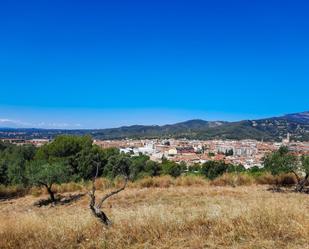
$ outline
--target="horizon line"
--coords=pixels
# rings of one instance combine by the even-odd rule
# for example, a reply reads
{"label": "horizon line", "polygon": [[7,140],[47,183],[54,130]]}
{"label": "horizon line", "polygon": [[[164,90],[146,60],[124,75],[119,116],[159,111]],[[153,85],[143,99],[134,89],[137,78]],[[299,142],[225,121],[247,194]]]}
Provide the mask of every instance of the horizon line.
{"label": "horizon line", "polygon": [[102,128],[54,128],[34,127],[20,127],[0,126],[0,129],[25,130],[32,130],[30,129],[39,130],[68,130],[72,131],[77,130],[100,130],[113,129],[117,129],[126,127],[141,126],[156,126],[160,127],[170,125],[172,125],[184,123],[192,121],[216,122],[235,123],[244,121],[261,120],[269,118],[274,118],[283,117],[287,115],[292,115],[296,114],[309,113],[309,111],[301,111],[303,112],[286,113],[288,114],[279,115],[268,117],[264,117],[257,119],[242,119],[234,121],[218,120],[207,120],[200,118],[195,118],[182,121],[178,122],[161,124],[140,124],[124,125],[112,127]]}

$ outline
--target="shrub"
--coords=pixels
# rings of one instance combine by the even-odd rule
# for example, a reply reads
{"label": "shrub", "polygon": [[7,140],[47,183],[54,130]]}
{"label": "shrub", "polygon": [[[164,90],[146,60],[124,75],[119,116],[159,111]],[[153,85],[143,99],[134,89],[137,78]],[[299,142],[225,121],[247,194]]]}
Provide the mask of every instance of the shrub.
{"label": "shrub", "polygon": [[207,180],[204,177],[200,176],[191,175],[187,175],[185,176],[181,176],[175,179],[174,181],[176,186],[203,186],[208,184]]}
{"label": "shrub", "polygon": [[255,181],[257,184],[266,185],[272,185],[276,183],[276,179],[275,178],[271,173],[267,172],[259,175],[255,175],[253,176],[255,180]]}
{"label": "shrub", "polygon": [[226,173],[221,176],[211,181],[210,184],[214,186],[233,186],[233,187],[237,186],[248,185],[252,185],[254,182],[254,178],[246,174],[238,174]]}
{"label": "shrub", "polygon": [[214,179],[219,176],[225,173],[230,165],[227,164],[223,161],[208,161],[201,166],[201,173],[210,179]]}
{"label": "shrub", "polygon": [[20,185],[12,186],[8,186],[0,185],[0,199],[5,199],[19,197],[26,195],[28,193],[28,189],[27,189]]}
{"label": "shrub", "polygon": [[145,177],[132,184],[133,187],[137,186],[135,187],[147,188],[154,187],[154,182],[153,177]]}
{"label": "shrub", "polygon": [[180,176],[183,170],[182,165],[176,163],[172,161],[164,160],[163,160],[161,165],[162,167],[162,173],[165,175],[170,175],[174,177],[176,177]]}
{"label": "shrub", "polygon": [[163,176],[157,177],[146,177],[137,181],[133,183],[133,186],[144,188],[155,187],[163,188],[167,188],[173,185],[174,185],[173,180],[174,180],[171,176],[167,175]]}
{"label": "shrub", "polygon": [[279,175],[276,177],[276,183],[283,186],[288,186],[297,184],[297,181],[296,176],[290,173],[287,173]]}

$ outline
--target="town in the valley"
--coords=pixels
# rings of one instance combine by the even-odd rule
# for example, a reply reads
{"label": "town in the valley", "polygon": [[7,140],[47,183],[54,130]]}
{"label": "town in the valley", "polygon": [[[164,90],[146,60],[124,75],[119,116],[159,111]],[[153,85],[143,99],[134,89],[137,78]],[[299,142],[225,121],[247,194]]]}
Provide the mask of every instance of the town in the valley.
{"label": "town in the valley", "polygon": [[[262,162],[265,155],[276,150],[281,146],[287,146],[289,150],[298,155],[309,155],[309,142],[300,142],[290,141],[290,135],[289,134],[280,142],[269,142],[253,140],[199,140],[177,139],[145,139],[101,140],[94,140],[93,143],[103,148],[118,148],[121,152],[136,155],[143,154],[149,156],[151,160],[160,161],[164,158],[179,163],[184,162],[189,166],[199,163],[203,163],[211,160],[222,161],[236,165],[242,164],[245,168],[250,168],[255,166],[259,167],[263,167]],[[39,147],[51,141],[48,139],[33,139],[29,140],[21,139],[6,139],[8,138],[0,140],[16,144],[32,144]]]}

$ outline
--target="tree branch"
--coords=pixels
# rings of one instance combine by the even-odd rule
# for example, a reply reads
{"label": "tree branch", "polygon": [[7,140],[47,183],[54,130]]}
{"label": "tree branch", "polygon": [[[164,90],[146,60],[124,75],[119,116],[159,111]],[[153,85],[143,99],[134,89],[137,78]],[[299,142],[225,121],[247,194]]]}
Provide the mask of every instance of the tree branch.
{"label": "tree branch", "polygon": [[92,179],[92,191],[89,192],[89,195],[91,199],[90,206],[91,207],[93,207],[95,204],[95,190],[96,192],[95,182],[98,176],[99,168],[99,164],[97,161],[96,166],[96,173],[94,177]]}
{"label": "tree branch", "polygon": [[99,173],[99,169],[100,163],[98,162],[96,162],[96,171],[95,175],[92,180],[92,190],[88,193],[90,197],[90,201],[89,206],[94,216],[100,220],[101,222],[107,226],[111,225],[112,223],[108,218],[105,213],[101,210],[101,208],[105,200],[114,195],[119,193],[120,192],[125,189],[128,181],[128,176],[125,176],[125,180],[124,185],[120,188],[116,190],[111,192],[112,193],[107,194],[100,200],[98,204],[96,204],[96,198],[95,194],[96,190],[95,183]]}
{"label": "tree branch", "polygon": [[100,201],[97,206],[100,209],[102,206],[104,202],[105,201],[112,196],[116,194],[117,194],[125,189],[128,182],[128,178],[126,175],[124,185],[120,188],[114,191],[110,192],[110,193],[105,195]]}
{"label": "tree branch", "polygon": [[290,172],[292,173],[296,176],[298,184],[300,182],[300,178],[297,173],[293,170]]}
{"label": "tree branch", "polygon": [[46,183],[39,181],[38,182],[38,183],[46,187],[47,189],[48,187],[48,185]]}

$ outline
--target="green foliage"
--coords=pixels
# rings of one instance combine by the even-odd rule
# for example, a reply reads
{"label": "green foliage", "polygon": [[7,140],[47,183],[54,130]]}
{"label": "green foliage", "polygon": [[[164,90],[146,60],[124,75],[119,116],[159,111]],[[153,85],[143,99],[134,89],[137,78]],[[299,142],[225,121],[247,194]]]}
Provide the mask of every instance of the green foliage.
{"label": "green foliage", "polygon": [[227,169],[227,172],[230,173],[238,173],[245,172],[246,170],[246,169],[243,165],[239,164],[240,165],[229,165]]}
{"label": "green foliage", "polygon": [[11,144],[4,142],[0,141],[0,152],[5,150],[6,148],[11,147]]}
{"label": "green foliage", "polygon": [[28,180],[30,185],[35,185],[39,186],[41,185],[50,187],[54,184],[56,183],[58,184],[63,183],[69,180],[70,180],[70,169],[65,165],[61,163],[47,163],[43,161],[36,161],[38,160],[28,163],[28,164],[26,168],[26,176]]}
{"label": "green foliage", "polygon": [[54,159],[61,158],[68,158],[74,156],[82,150],[88,148],[88,149],[92,147],[92,140],[90,136],[74,136],[62,135],[57,137],[56,138],[53,142],[52,142],[40,147],[36,155],[36,159],[40,160],[44,160],[53,161]]}
{"label": "green foliage", "polygon": [[99,165],[98,177],[99,175],[100,177],[103,173],[103,169],[107,163],[109,158],[112,156],[116,156],[119,155],[119,151],[120,150],[111,148],[102,150],[101,148],[95,145],[91,147],[87,147],[83,149],[78,153],[76,155],[72,161],[73,169],[76,169],[76,178],[80,180],[83,179],[87,180],[92,178],[96,173],[96,166]]}
{"label": "green foliage", "polygon": [[13,184],[15,185],[20,184],[24,184],[25,182],[24,176],[25,166],[28,161],[32,160],[35,154],[35,147],[30,145],[16,146],[8,145],[4,148],[3,146],[0,152],[0,183],[5,184]]}
{"label": "green foliage", "polygon": [[227,156],[232,156],[234,154],[233,149],[231,149],[229,150],[224,153],[226,157]]}
{"label": "green foliage", "polygon": [[302,169],[306,175],[309,175],[309,156],[302,156],[301,161]]}
{"label": "green foliage", "polygon": [[133,179],[136,179],[141,177],[139,176],[146,174],[146,164],[148,160],[149,162],[149,156],[144,155],[140,154],[139,156],[135,156],[131,157],[130,173]]}
{"label": "green foliage", "polygon": [[161,172],[162,169],[161,164],[158,163],[150,160],[149,159],[146,163],[145,168],[146,175],[151,176],[159,176]]}
{"label": "green foliage", "polygon": [[255,176],[260,176],[266,173],[267,171],[264,167],[262,168],[255,166],[253,167],[252,167],[249,169],[247,169],[247,173],[250,175]]}
{"label": "green foliage", "polygon": [[90,180],[96,173],[96,169],[98,165],[98,176],[106,176],[110,178],[114,178],[120,175],[128,176],[133,180],[148,176],[171,175],[169,176],[177,177],[183,174],[200,174],[213,179],[225,173],[240,173],[245,172],[250,175],[259,176],[268,171],[274,175],[289,172],[304,173],[309,174],[309,156],[304,156],[300,159],[290,153],[286,147],[282,147],[277,151],[266,156],[264,160],[265,168],[261,169],[256,167],[247,170],[241,165],[233,165],[227,164],[223,161],[209,161],[201,165],[195,164],[189,167],[183,162],[179,164],[162,157],[162,163],[151,161],[149,157],[145,155],[135,155],[120,153],[118,149],[114,148],[104,149],[92,144],[92,139],[88,136],[79,137],[75,136],[59,136],[52,142],[37,149],[32,146],[18,146],[0,142],[0,184],[7,185],[43,185],[50,186],[55,183],[62,183],[68,180],[76,181],[83,180]]}
{"label": "green foliage", "polygon": [[201,173],[210,179],[213,179],[221,175],[226,172],[227,172],[229,165],[227,164],[223,161],[208,161],[202,165],[201,168]]}
{"label": "green foliage", "polygon": [[290,153],[289,152],[287,147],[280,147],[279,150],[271,154],[267,155],[264,159],[264,166],[266,170],[270,171],[273,175],[277,175],[281,173],[286,173],[290,172],[295,171],[298,169],[298,161],[296,156]]}
{"label": "green foliage", "polygon": [[99,152],[96,151],[92,144],[92,140],[90,136],[76,136],[60,135],[53,141],[39,148],[36,154],[35,159],[52,163],[56,162],[62,164],[68,165],[72,174],[72,178],[79,179],[86,178],[84,179],[89,179],[92,172],[92,163],[94,155]]}
{"label": "green foliage", "polygon": [[121,175],[130,176],[131,160],[130,155],[124,154],[125,153],[121,153],[118,155],[114,155],[109,157],[106,165],[103,170],[103,175],[111,178],[115,178],[116,176]]}
{"label": "green foliage", "polygon": [[188,167],[189,174],[190,173],[200,173],[201,171],[201,165],[198,163],[196,163]]}
{"label": "green foliage", "polygon": [[175,162],[164,159],[163,161],[162,159],[162,163],[161,165],[162,169],[162,173],[166,175],[170,175],[174,177],[176,177],[180,176],[183,171],[185,170],[182,165],[175,163]]}

